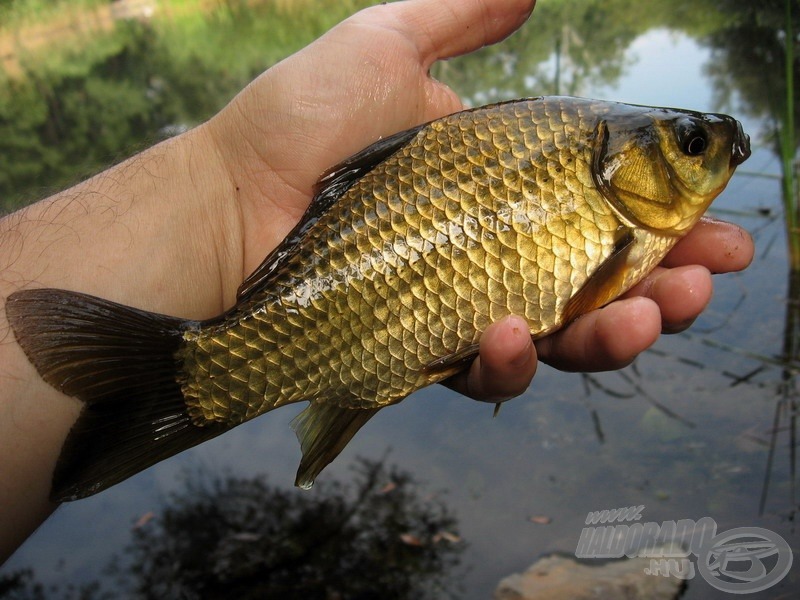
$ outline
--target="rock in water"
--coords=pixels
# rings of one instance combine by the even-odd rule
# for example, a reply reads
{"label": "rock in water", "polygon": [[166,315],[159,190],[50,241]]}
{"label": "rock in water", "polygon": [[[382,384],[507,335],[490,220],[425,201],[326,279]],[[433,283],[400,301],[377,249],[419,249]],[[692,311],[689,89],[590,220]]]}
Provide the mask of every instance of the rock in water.
{"label": "rock in water", "polygon": [[493,600],[671,600],[680,597],[686,582],[678,578],[649,575],[645,574],[645,569],[650,567],[650,559],[644,558],[622,559],[595,565],[564,555],[555,554],[543,557],[521,574],[513,574],[501,580],[493,596]]}

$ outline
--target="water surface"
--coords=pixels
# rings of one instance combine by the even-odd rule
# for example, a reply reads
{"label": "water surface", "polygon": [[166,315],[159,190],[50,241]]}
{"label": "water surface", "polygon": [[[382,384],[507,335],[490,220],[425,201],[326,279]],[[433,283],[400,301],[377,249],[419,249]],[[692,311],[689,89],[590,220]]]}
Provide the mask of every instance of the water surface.
{"label": "water surface", "polygon": [[[309,536],[318,545],[321,529],[343,537],[340,548],[386,549],[385,568],[399,578],[383,585],[401,598],[428,592],[435,597],[487,598],[503,576],[523,570],[545,552],[574,553],[588,512],[642,504],[647,522],[713,517],[721,531],[737,527],[762,527],[780,533],[796,552],[800,543],[794,520],[798,506],[794,468],[797,357],[791,350],[796,335],[781,206],[780,167],[772,136],[777,119],[768,106],[781,92],[779,67],[766,61],[746,65],[730,33],[748,20],[712,1],[677,2],[541,0],[531,22],[501,45],[437,66],[435,73],[473,105],[511,97],[558,93],[735,114],[753,138],[754,152],[711,211],[752,230],[758,247],[754,266],[742,274],[717,277],[713,304],[687,333],[663,338],[625,371],[599,375],[564,374],[542,366],[531,388],[492,419],[492,409],[435,385],[375,417],[320,479],[325,506],[276,520],[277,536],[263,546],[269,526],[255,534],[246,527],[287,504],[306,507],[310,495],[290,488],[301,453],[288,423],[299,409],[284,408],[159,465],[95,497],[61,507],[0,571],[1,576],[32,569],[29,580],[66,589],[101,582],[91,595],[125,584],[192,582],[191,576],[147,568],[146,549],[211,548],[201,532],[214,530],[225,517],[188,500],[208,496],[219,506],[235,491],[249,503],[228,509],[237,529],[219,533],[229,541],[207,561],[223,571],[259,559],[260,548],[281,542],[292,557]],[[0,149],[14,163],[0,175],[4,197],[31,198],[157,138],[198,122],[219,108],[248,79],[356,9],[358,3],[308,2],[306,10],[279,9],[272,6],[162,15],[144,23],[128,21],[92,35],[93,43],[71,40],[45,61],[32,50],[20,50],[18,75],[7,69],[7,91],[0,91]],[[791,598],[800,582],[799,564],[782,583],[754,597]],[[12,122],[21,94],[49,116]],[[724,598],[699,577],[690,583],[685,598]],[[319,562],[332,570],[356,579],[360,570],[344,564]],[[90,115],[73,106],[77,97],[88,98]],[[164,519],[186,518],[184,528],[169,529]],[[333,505],[342,508],[341,522],[330,526]],[[291,579],[301,581],[305,572],[297,561]],[[116,576],[106,573],[116,554]]]}

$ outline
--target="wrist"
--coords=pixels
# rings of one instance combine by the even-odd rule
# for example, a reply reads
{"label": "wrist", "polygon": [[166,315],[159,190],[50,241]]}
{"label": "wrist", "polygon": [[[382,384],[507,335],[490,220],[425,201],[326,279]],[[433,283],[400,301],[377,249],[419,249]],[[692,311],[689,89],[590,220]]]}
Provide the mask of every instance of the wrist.
{"label": "wrist", "polygon": [[0,220],[0,245],[14,257],[2,266],[2,296],[22,287],[57,287],[84,292],[145,309],[192,318],[210,317],[220,312],[241,278],[241,245],[235,201],[217,157],[202,128],[197,128],[153,147],[73,187]]}

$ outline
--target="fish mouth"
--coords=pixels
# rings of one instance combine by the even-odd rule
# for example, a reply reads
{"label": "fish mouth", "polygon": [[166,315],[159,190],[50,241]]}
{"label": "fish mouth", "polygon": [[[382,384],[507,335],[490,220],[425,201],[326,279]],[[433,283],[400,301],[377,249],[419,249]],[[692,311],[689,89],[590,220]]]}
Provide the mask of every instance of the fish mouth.
{"label": "fish mouth", "polygon": [[741,164],[750,157],[751,153],[750,142],[750,136],[744,133],[741,123],[735,120],[737,131],[732,146],[732,154],[730,164],[731,168],[735,168]]}

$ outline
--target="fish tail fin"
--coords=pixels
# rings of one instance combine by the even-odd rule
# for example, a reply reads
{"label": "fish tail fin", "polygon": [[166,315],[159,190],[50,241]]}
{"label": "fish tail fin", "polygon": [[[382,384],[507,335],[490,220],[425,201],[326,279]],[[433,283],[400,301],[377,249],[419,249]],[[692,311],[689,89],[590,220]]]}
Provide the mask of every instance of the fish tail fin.
{"label": "fish tail fin", "polygon": [[302,458],[297,473],[295,485],[304,489],[311,488],[317,475],[331,462],[335,459],[361,427],[381,409],[350,409],[320,402],[312,402],[310,406],[301,412],[292,422],[292,426],[301,444]]}
{"label": "fish tail fin", "polygon": [[19,291],[9,296],[6,302],[6,314],[17,341],[42,378],[55,388],[85,402],[81,414],[67,436],[54,472],[51,497],[55,501],[73,500],[99,492],[170,456],[222,433],[222,427],[198,427],[192,423],[181,391],[179,350],[183,341],[183,331],[197,323],[147,312],[83,294],[61,290],[41,289]]}

